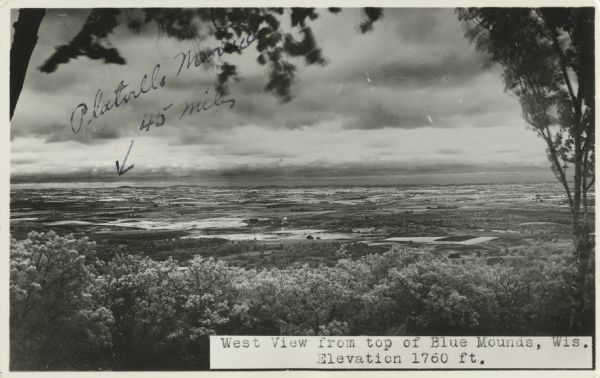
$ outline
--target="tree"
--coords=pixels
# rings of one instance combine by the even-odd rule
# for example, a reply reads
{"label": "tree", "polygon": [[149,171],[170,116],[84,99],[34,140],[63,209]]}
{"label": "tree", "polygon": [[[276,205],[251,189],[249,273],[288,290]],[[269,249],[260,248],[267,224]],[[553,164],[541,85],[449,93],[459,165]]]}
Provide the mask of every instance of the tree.
{"label": "tree", "polygon": [[96,301],[109,310],[113,316],[114,322],[111,328],[114,355],[110,365],[114,368],[124,370],[151,368],[166,364],[170,356],[162,354],[161,346],[168,341],[168,334],[179,327],[177,309],[181,299],[181,276],[174,261],[156,262],[148,258],[128,255],[118,255],[106,264],[102,264],[99,270],[102,274],[98,276],[94,292]]}
{"label": "tree", "polygon": [[[280,269],[247,270],[229,265],[223,261],[197,256],[181,265],[172,260],[154,261],[148,257],[120,255],[105,263],[94,259],[94,244],[70,235],[61,237],[51,232],[46,234],[30,233],[24,241],[11,240],[10,315],[11,370],[69,369],[88,370],[196,370],[209,368],[209,335],[245,334],[300,335],[402,335],[413,334],[436,335],[462,334],[481,335],[554,335],[563,333],[569,320],[568,278],[574,267],[567,263],[571,254],[551,244],[517,250],[501,264],[491,265],[481,258],[460,262],[421,248],[409,249],[395,246],[383,254],[369,254],[356,260],[342,259],[332,266],[303,266]],[[594,299],[592,284],[586,293],[586,300]]]}
{"label": "tree", "polygon": [[[192,59],[196,65],[212,62],[212,58],[215,54],[220,57],[225,54],[242,53],[244,46],[235,43],[235,39],[256,42],[257,63],[268,67],[269,79],[264,89],[275,94],[284,101],[290,101],[292,97],[290,89],[294,81],[296,67],[290,60],[301,56],[308,65],[316,64],[324,65],[326,61],[319,48],[309,24],[320,16],[313,8],[148,8],[131,9],[99,8],[92,9],[81,29],[72,40],[58,47],[39,69],[47,73],[55,72],[58,66],[81,56],[114,64],[126,64],[125,60],[117,49],[109,47],[109,36],[120,23],[125,23],[130,32],[138,33],[150,23],[155,23],[160,33],[176,39],[200,42],[212,36],[220,46],[216,49],[203,49],[193,52]],[[11,119],[23,84],[29,60],[37,41],[37,31],[45,14],[44,10],[20,9],[18,21],[14,25],[15,32],[11,52]],[[224,62],[219,65],[216,88],[226,92],[229,79],[238,79],[238,72],[234,65]],[[360,26],[361,33],[371,30],[374,23],[383,16],[380,8],[364,8],[365,17]],[[297,39],[291,32],[282,28],[283,17],[287,14],[292,28],[302,39]],[[331,13],[339,13],[341,8],[328,8]]]}
{"label": "tree", "polygon": [[196,257],[181,267],[173,260],[155,261],[147,257],[127,255],[119,255],[108,262],[100,265],[94,293],[97,304],[108,309],[113,316],[114,322],[111,327],[113,346],[112,368],[120,370],[156,370],[205,369],[209,368],[209,335],[234,333],[245,313],[245,307],[239,303],[240,299],[234,285],[239,276],[243,276],[238,268],[229,267],[224,262]]}
{"label": "tree", "polygon": [[[594,48],[594,8],[469,8],[456,10],[458,17],[466,26],[465,34],[489,59],[490,63],[499,63],[503,68],[503,74],[506,90],[516,95],[521,105],[524,119],[546,143],[548,157],[553,173],[564,188],[572,217],[572,229],[576,267],[572,287],[572,299],[570,311],[570,331],[575,334],[581,332],[584,307],[584,290],[590,266],[590,257],[594,248],[593,229],[593,212],[589,211],[588,191],[593,190],[595,161]],[[574,176],[568,178],[568,167]]]}
{"label": "tree", "polygon": [[76,369],[107,368],[107,352],[112,346],[109,328],[112,323],[112,316],[107,308],[96,306],[92,298],[92,289],[95,284],[95,277],[90,267],[94,252],[94,244],[84,239],[76,239],[71,235],[62,238],[52,231],[46,234],[33,232],[23,241],[11,240],[10,283],[10,320],[11,370]]}
{"label": "tree", "polygon": [[12,119],[17,101],[20,95],[31,56],[38,39],[38,30],[45,13],[45,9],[20,9],[18,19],[14,24],[14,29],[13,42],[11,47],[10,66],[10,119]]}

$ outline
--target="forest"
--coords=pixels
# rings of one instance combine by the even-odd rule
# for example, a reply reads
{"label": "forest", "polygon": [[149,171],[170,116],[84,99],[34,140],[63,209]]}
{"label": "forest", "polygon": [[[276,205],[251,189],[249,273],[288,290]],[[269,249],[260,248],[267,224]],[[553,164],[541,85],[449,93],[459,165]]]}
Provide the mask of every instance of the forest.
{"label": "forest", "polygon": [[[569,335],[570,287],[576,269],[572,252],[544,243],[535,248],[515,251],[513,258],[492,265],[482,259],[458,260],[434,254],[422,248],[391,246],[387,252],[351,258],[343,244],[336,253],[338,261],[332,265],[250,269],[233,266],[221,260],[198,256],[183,262],[172,260],[156,261],[142,255],[120,254],[108,261],[97,259],[95,242],[71,235],[61,236],[51,232],[31,232],[25,240],[11,239],[10,287],[10,370],[197,370],[209,368],[209,334],[269,335]],[[593,271],[586,281],[582,334],[593,334],[594,302]]]}

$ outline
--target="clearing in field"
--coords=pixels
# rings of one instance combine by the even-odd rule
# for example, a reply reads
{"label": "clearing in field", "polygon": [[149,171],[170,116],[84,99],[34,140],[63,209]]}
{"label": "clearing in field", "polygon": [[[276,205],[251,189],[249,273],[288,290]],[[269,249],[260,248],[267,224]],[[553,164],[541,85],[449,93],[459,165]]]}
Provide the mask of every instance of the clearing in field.
{"label": "clearing in field", "polygon": [[384,241],[399,242],[425,243],[432,244],[450,244],[471,245],[478,244],[483,242],[487,242],[498,238],[496,237],[492,237],[482,236],[478,237],[474,236],[467,236],[458,235],[446,237],[442,236],[434,237],[395,237],[384,239]]}

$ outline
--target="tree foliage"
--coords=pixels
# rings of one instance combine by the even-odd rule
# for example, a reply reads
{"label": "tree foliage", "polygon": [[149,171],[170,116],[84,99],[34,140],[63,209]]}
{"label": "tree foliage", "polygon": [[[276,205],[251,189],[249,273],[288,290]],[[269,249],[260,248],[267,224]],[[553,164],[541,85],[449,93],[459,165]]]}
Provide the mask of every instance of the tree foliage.
{"label": "tree foliage", "polygon": [[94,245],[85,239],[79,240],[71,236],[60,237],[53,232],[46,234],[32,232],[25,241],[11,240],[10,279],[10,333],[12,364],[15,369],[25,367],[36,370],[47,369],[87,369],[104,368],[106,361],[101,358],[112,346],[109,330],[113,321],[112,315],[108,309],[97,305],[92,296],[96,280],[89,264],[93,262]]}
{"label": "tree foliage", "polygon": [[[125,23],[128,29],[134,33],[140,33],[151,24],[156,25],[160,34],[182,41],[190,41],[198,45],[212,36],[224,54],[242,53],[242,49],[234,41],[243,37],[256,39],[257,60],[259,64],[267,67],[268,79],[265,89],[272,92],[284,101],[289,101],[292,97],[290,90],[295,78],[296,66],[292,58],[302,58],[307,65],[325,65],[326,61],[309,24],[318,18],[319,14],[315,8],[295,8],[160,8],[120,9],[108,8],[92,9],[82,28],[71,41],[56,48],[55,52],[43,63],[39,70],[47,73],[54,72],[59,65],[81,56],[102,60],[106,63],[123,64],[127,63],[120,52],[110,46],[110,35],[120,23]],[[223,89],[230,80],[238,78],[238,69],[233,65],[224,61],[219,66],[220,71],[217,77],[217,87]],[[374,23],[384,15],[380,8],[364,8],[365,19],[360,25],[360,30],[364,33],[372,29]],[[205,47],[194,53],[203,54],[210,54],[210,49]],[[330,13],[339,13],[341,8],[329,8]]]}
{"label": "tree foliage", "polygon": [[[248,270],[231,266],[222,261],[197,257],[179,264],[172,260],[154,261],[147,257],[118,255],[106,263],[94,259],[94,244],[84,240],[50,234],[31,233],[24,241],[11,241],[11,369],[16,370],[69,369],[160,370],[195,370],[208,368],[208,336],[216,334],[277,335],[457,335],[554,335],[567,333],[569,318],[570,278],[573,272],[572,255],[549,244],[517,252],[501,264],[488,265],[483,258],[460,263],[419,249],[393,248],[386,253],[367,255],[358,259],[342,258],[333,266],[302,266],[279,269]],[[593,284],[586,287],[585,325],[588,332],[593,328]]]}

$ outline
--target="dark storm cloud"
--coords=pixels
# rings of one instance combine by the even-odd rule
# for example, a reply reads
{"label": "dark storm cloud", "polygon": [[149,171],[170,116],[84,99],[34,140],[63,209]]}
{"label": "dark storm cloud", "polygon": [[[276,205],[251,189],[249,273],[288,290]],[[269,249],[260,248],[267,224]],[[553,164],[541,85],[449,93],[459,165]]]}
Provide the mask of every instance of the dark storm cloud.
{"label": "dark storm cloud", "polygon": [[[375,165],[355,163],[351,164],[324,165],[320,164],[278,166],[274,164],[262,166],[253,166],[242,164],[235,167],[222,169],[185,169],[159,168],[136,173],[136,180],[145,181],[186,179],[203,183],[233,181],[244,184],[261,185],[267,183],[271,185],[291,181],[297,184],[321,180],[325,183],[330,183],[334,180],[344,178],[351,180],[358,178],[371,177],[378,182],[387,178],[398,178],[409,179],[416,176],[427,177],[435,180],[435,176],[459,175],[476,176],[482,173],[491,174],[491,177],[507,174],[513,178],[520,174],[532,175],[534,179],[547,179],[551,174],[543,167],[533,165],[487,165],[468,163],[446,163],[406,165],[390,164]],[[25,174],[15,174],[10,178],[13,184],[42,182],[103,181],[118,181],[118,177],[109,169],[92,170],[88,169],[78,169],[73,171],[56,174],[43,173],[34,176]]]}
{"label": "dark storm cloud", "polygon": [[345,125],[349,128],[355,128],[368,130],[386,127],[414,128],[426,125],[428,121],[426,113],[422,110],[413,108],[404,112],[399,109],[391,109],[380,103],[372,103],[363,105],[360,113]]}
{"label": "dark storm cloud", "polygon": [[102,128],[93,128],[78,135],[77,139],[73,139],[70,130],[66,131],[62,129],[50,135],[46,140],[47,143],[71,141],[74,140],[84,144],[98,144],[105,140],[118,138],[123,135],[120,128],[109,128],[106,127]]}
{"label": "dark storm cloud", "polygon": [[[495,96],[484,96],[485,101],[479,101],[472,94],[498,78],[482,80],[482,59],[467,43],[451,9],[386,9],[385,16],[372,32],[362,35],[354,30],[355,18],[348,9],[339,16],[325,15],[314,24],[315,33],[328,61],[327,66],[305,68],[301,60],[297,61],[299,70],[293,87],[294,101],[284,105],[263,89],[269,78],[266,69],[255,64],[256,51],[252,48],[244,52],[245,57],[237,58],[241,80],[230,85],[231,93],[236,99],[235,113],[207,112],[202,114],[199,128],[192,119],[179,125],[179,129],[226,129],[250,123],[271,128],[294,128],[318,126],[323,122],[338,121],[348,128],[376,129],[384,127],[411,128],[428,126],[439,127],[459,127],[460,123],[451,124],[448,120],[472,114],[493,116],[493,109],[514,107],[514,102],[497,92]],[[155,62],[144,58],[143,48],[157,47],[151,56],[166,58],[161,64],[161,71],[170,73],[168,86],[162,90],[161,98],[149,96],[142,101],[132,101],[127,110],[120,112],[120,121],[95,126],[97,138],[115,138],[131,133],[120,129],[127,125],[138,124],[145,112],[165,105],[165,97],[182,103],[203,100],[207,97],[204,92],[214,86],[216,69],[192,68],[192,72],[176,78],[173,73],[180,63],[177,53],[187,49],[216,44],[212,39],[181,43],[157,34],[157,29],[150,24],[141,34],[135,34],[122,25],[109,37],[128,62],[124,67],[105,65],[79,58],[59,67],[55,73],[43,74],[34,69],[27,84],[40,96],[48,93],[56,103],[53,107],[63,112],[63,125],[74,107],[80,101],[91,102],[97,89],[102,89],[108,97],[121,79],[134,88],[142,73],[149,71]],[[44,24],[55,34],[39,44],[34,56],[35,66],[48,57],[56,46],[73,37],[87,15],[87,11],[52,10]],[[22,127],[39,134],[48,133],[50,142],[69,138],[39,121]],[[451,93],[453,89],[457,96],[472,97],[458,105]],[[73,136],[72,140],[89,142],[89,138]],[[19,125],[24,117],[15,117],[14,124]],[[501,120],[487,121],[483,123],[495,125]],[[84,95],[75,97],[73,91]],[[118,71],[120,76],[110,74]]]}
{"label": "dark storm cloud", "polygon": [[[223,168],[261,166],[325,166],[360,161],[368,162],[370,168],[388,162],[395,167],[426,156],[437,163],[452,159],[452,164],[461,164],[471,159],[510,164],[525,159],[529,163],[545,159],[531,152],[532,141],[519,134],[518,146],[506,153],[496,152],[498,138],[522,127],[519,103],[504,92],[499,67],[483,68],[483,58],[467,41],[452,9],[386,9],[382,20],[367,34],[359,34],[360,11],[348,8],[335,16],[325,11],[311,24],[317,42],[328,63],[323,66],[306,66],[302,59],[290,59],[298,68],[292,89],[293,101],[285,103],[264,89],[269,79],[269,68],[258,64],[256,46],[214,62],[219,65],[226,61],[236,65],[240,80],[230,82],[228,98],[236,99],[234,108],[219,107],[180,117],[186,103],[212,101],[218,68],[190,66],[177,75],[181,60],[177,53],[195,49],[213,48],[219,45],[213,38],[181,42],[162,35],[152,23],[139,34],[133,33],[121,23],[109,37],[111,46],[118,49],[127,62],[123,65],[111,65],[80,57],[60,66],[51,74],[41,73],[38,68],[58,46],[67,42],[79,31],[88,11],[52,10],[42,24],[25,83],[11,126],[11,135],[22,171],[57,168],[62,164],[76,170],[82,164],[87,171],[108,165],[108,171],[114,169],[114,159],[124,152],[132,139],[136,140],[132,157],[137,167],[159,172],[162,166],[197,166]],[[77,104],[87,103],[90,116],[96,91],[101,90],[106,101],[122,79],[129,84],[128,90],[138,88],[144,75],[149,75],[156,64],[167,78],[165,87],[152,91],[106,113],[75,134],[71,130],[70,117]],[[164,127],[139,130],[142,119],[172,103]],[[469,146],[468,141],[475,133],[481,140],[476,146]],[[34,145],[41,151],[36,165],[32,150]],[[509,138],[502,142],[506,145],[514,142]]]}
{"label": "dark storm cloud", "polygon": [[15,165],[28,164],[35,163],[36,161],[36,159],[32,158],[11,158],[11,164]]}
{"label": "dark storm cloud", "polygon": [[475,78],[479,75],[482,68],[481,62],[472,57],[466,56],[460,51],[450,51],[436,58],[436,60],[422,63],[392,62],[387,63],[378,70],[372,73],[372,80],[378,81],[385,85],[399,86],[400,85],[427,85],[444,83],[448,83],[452,81],[462,81]]}
{"label": "dark storm cloud", "polygon": [[453,155],[462,153],[462,151],[456,149],[444,148],[445,149],[440,149],[439,148],[438,153],[442,154]]}
{"label": "dark storm cloud", "polygon": [[453,28],[448,28],[447,20],[449,15],[454,10],[445,8],[415,8],[406,10],[400,9],[394,9],[386,10],[386,16],[398,19],[398,23],[395,23],[394,30],[403,40],[413,42],[423,42],[431,39],[432,35],[440,39],[453,39],[454,35],[445,33],[447,31],[453,32]]}

